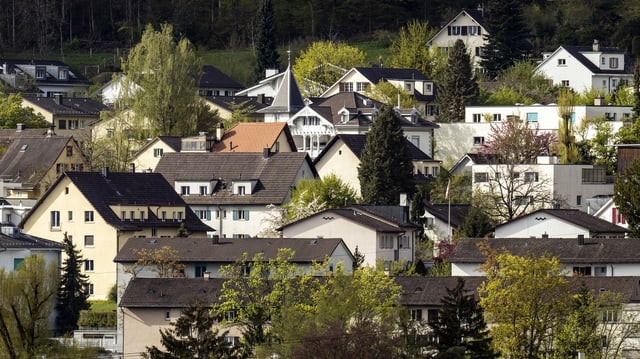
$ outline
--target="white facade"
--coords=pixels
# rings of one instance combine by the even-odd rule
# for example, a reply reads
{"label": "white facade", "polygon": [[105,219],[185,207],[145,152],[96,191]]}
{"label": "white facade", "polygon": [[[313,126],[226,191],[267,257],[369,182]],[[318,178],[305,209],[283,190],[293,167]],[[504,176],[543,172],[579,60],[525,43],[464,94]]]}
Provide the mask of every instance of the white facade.
{"label": "white facade", "polygon": [[18,265],[26,258],[32,255],[39,255],[43,257],[47,265],[54,263],[59,268],[61,264],[61,248],[35,248],[27,247],[25,248],[6,248],[6,250],[0,251],[0,269],[2,269],[6,272],[15,270],[17,265]]}
{"label": "white facade", "polygon": [[486,46],[485,36],[488,34],[483,26],[467,11],[465,9],[455,17],[438,31],[427,43],[428,46],[436,50],[448,52],[458,39],[463,41],[472,60],[473,68],[480,68],[480,65],[482,48]]}
{"label": "white facade", "polygon": [[354,189],[358,197],[361,196],[360,183],[358,176],[358,168],[360,164],[360,160],[343,141],[336,141],[333,146],[331,146],[315,164],[316,169],[320,178],[328,177],[326,176],[333,174],[343,181],[343,183]]}
{"label": "white facade", "polygon": [[333,123],[326,119],[309,106],[305,106],[302,110],[299,111],[286,121],[287,123],[297,148],[297,152],[308,152],[311,158],[317,157],[324,147],[336,133]]}
{"label": "white facade", "polygon": [[596,217],[609,222],[617,225],[624,228],[628,228],[628,224],[624,216],[618,209],[612,198],[608,198],[610,199],[594,213],[592,214]]}

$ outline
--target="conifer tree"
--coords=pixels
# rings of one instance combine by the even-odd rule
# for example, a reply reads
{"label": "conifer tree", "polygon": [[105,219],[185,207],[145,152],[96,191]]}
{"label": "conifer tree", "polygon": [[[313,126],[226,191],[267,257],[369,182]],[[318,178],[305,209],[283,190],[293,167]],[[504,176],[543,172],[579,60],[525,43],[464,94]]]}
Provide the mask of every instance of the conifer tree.
{"label": "conifer tree", "polygon": [[58,299],[56,307],[57,313],[57,328],[64,334],[68,333],[76,329],[81,310],[89,309],[89,305],[88,300],[89,294],[86,290],[88,279],[86,274],[82,273],[81,268],[83,262],[83,258],[79,251],[65,232],[63,243],[66,258],[63,263],[61,280],[57,295]]}
{"label": "conifer tree", "polygon": [[277,51],[277,46],[276,42],[277,38],[273,0],[262,0],[258,11],[257,22],[258,33],[256,39],[256,57],[255,78],[257,82],[265,78],[265,69],[278,69],[279,65],[279,55]]}
{"label": "conifer tree", "polygon": [[481,63],[487,74],[490,79],[495,79],[499,72],[513,65],[515,61],[522,60],[526,47],[525,37],[527,32],[523,16],[522,2],[518,0],[489,0],[485,9],[485,27],[488,34],[484,34],[487,44],[483,50]]}
{"label": "conifer tree", "polygon": [[411,193],[413,188],[413,167],[408,149],[401,125],[401,119],[393,107],[384,106],[379,112],[367,135],[366,143],[362,152],[360,165],[358,169],[358,175],[360,183],[363,203],[374,205],[398,205],[400,193]]}
{"label": "conifer tree", "polygon": [[479,94],[479,87],[476,81],[471,65],[471,60],[463,41],[457,40],[449,53],[448,62],[444,72],[443,80],[438,88],[438,107],[439,109],[438,120],[442,122],[464,122],[465,106],[476,104]]}
{"label": "conifer tree", "polygon": [[479,359],[495,358],[499,356],[493,351],[488,329],[483,317],[483,313],[476,299],[472,293],[465,293],[465,280],[459,277],[456,287],[452,289],[447,289],[447,296],[441,299],[442,306],[438,314],[438,319],[431,324],[434,334],[438,337],[437,348],[440,354],[435,358],[442,358],[449,357],[452,349],[459,348],[464,350],[468,357]]}

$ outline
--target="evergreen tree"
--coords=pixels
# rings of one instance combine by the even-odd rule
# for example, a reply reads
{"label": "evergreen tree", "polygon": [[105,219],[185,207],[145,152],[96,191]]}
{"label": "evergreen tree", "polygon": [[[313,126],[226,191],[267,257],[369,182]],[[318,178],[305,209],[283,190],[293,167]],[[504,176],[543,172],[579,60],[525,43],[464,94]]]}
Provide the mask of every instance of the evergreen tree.
{"label": "evergreen tree", "polygon": [[258,11],[257,22],[258,33],[256,39],[256,57],[255,78],[257,82],[265,78],[265,69],[278,69],[279,65],[279,55],[277,51],[277,36],[273,0],[262,0]]}
{"label": "evergreen tree", "polygon": [[401,119],[393,107],[384,106],[379,112],[377,117],[368,133],[366,141],[361,157],[361,161],[358,172],[363,203],[374,205],[398,205],[400,193],[412,193],[413,183],[413,167],[408,149],[401,125]]}
{"label": "evergreen tree", "polygon": [[476,206],[472,206],[469,211],[462,225],[460,230],[463,237],[474,238],[479,238],[484,236],[492,229],[491,219],[482,209]]}
{"label": "evergreen tree", "polygon": [[438,340],[437,347],[439,354],[436,358],[458,357],[451,355],[454,348],[463,348],[468,357],[477,359],[494,358],[498,357],[491,347],[491,340],[488,329],[484,320],[482,310],[472,292],[465,294],[465,280],[459,277],[455,288],[447,290],[447,296],[441,299],[442,306],[438,314],[438,319],[430,324]]}
{"label": "evergreen tree", "polygon": [[82,311],[90,308],[88,301],[89,294],[85,289],[88,283],[88,279],[86,274],[82,273],[81,268],[83,261],[83,257],[65,232],[63,241],[66,258],[63,263],[61,280],[57,295],[58,299],[56,307],[57,313],[57,326],[60,331],[65,334],[77,329],[77,322],[79,318],[81,309]]}
{"label": "evergreen tree", "polygon": [[463,41],[457,40],[449,53],[448,62],[444,72],[443,80],[438,87],[438,107],[439,109],[438,120],[442,122],[464,122],[465,110],[465,106],[476,104],[479,94],[479,87],[472,70],[471,64],[471,60]]}
{"label": "evergreen tree", "polygon": [[640,238],[640,159],[636,158],[631,162],[630,166],[621,173],[617,174],[614,185],[614,203],[616,203],[618,209],[623,215],[628,224],[631,238]]}
{"label": "evergreen tree", "polygon": [[522,2],[518,0],[489,0],[485,9],[485,27],[488,34],[484,34],[487,44],[483,50],[481,63],[487,74],[490,79],[494,79],[500,71],[506,69],[514,64],[515,61],[522,59],[525,53],[526,45],[525,37],[527,33],[523,16]]}

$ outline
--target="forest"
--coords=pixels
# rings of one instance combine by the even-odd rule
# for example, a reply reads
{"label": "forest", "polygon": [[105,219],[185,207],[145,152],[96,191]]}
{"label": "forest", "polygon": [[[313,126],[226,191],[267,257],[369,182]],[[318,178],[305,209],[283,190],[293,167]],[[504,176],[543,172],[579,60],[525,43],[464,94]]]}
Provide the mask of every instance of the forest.
{"label": "forest", "polygon": [[[257,32],[256,20],[259,1],[251,0],[0,0],[0,55],[28,53],[37,59],[55,53],[85,49],[100,51],[131,47],[138,42],[147,24],[171,23],[177,33],[187,38],[201,50],[249,48],[253,46]],[[413,19],[427,22],[430,27],[438,28],[463,8],[478,8],[480,0],[273,0],[279,48],[317,40],[354,41],[391,39],[399,29]],[[640,50],[640,2],[636,0],[532,0],[523,5],[523,13],[531,46],[531,57],[538,57],[540,52],[552,50],[561,45],[589,45],[597,38],[603,46],[618,46],[637,56]]]}

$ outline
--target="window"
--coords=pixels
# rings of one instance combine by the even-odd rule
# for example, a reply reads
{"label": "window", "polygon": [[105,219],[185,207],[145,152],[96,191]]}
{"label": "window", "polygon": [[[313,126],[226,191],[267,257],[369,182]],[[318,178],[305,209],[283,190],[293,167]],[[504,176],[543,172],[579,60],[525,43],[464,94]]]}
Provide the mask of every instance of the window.
{"label": "window", "polygon": [[197,263],[194,265],[195,269],[195,277],[204,277],[204,273],[208,270],[207,269],[206,263]]}
{"label": "window", "polygon": [[73,171],[80,172],[84,171],[83,170],[83,164],[72,164],[72,167]]}
{"label": "window", "polygon": [[[194,210],[195,215],[200,219],[203,220],[211,220],[211,211],[209,210]],[[218,218],[217,216],[216,214],[216,218]]]}
{"label": "window", "polygon": [[382,249],[392,249],[394,248],[393,243],[393,239],[392,235],[388,235],[387,234],[380,236],[380,243],[379,248]]}
{"label": "window", "polygon": [[344,83],[340,83],[340,92],[353,92],[353,83],[347,82],[342,82]]}
{"label": "window", "polygon": [[448,31],[448,35],[451,35],[456,36],[461,34],[461,26],[449,26]]}
{"label": "window", "polygon": [[424,86],[424,90],[425,94],[430,94],[432,91],[432,85],[433,87],[432,83],[425,83]]}
{"label": "window", "polygon": [[561,83],[562,86],[565,87],[569,87],[570,85],[570,81],[568,80],[562,80]]}
{"label": "window", "polygon": [[604,65],[606,64],[606,59],[605,57],[601,57],[601,64]]}
{"label": "window", "polygon": [[488,182],[488,173],[486,172],[479,172],[474,174],[474,182],[478,183],[481,182]]}
{"label": "window", "polygon": [[181,195],[189,195],[190,193],[190,187],[188,186],[181,186]]}
{"label": "window", "polygon": [[439,316],[439,310],[437,309],[429,309],[427,312],[427,319],[429,323],[433,323],[437,321]]}
{"label": "window", "polygon": [[524,175],[524,181],[527,182],[538,182],[539,180],[539,176],[538,172],[525,172]]}
{"label": "window", "polygon": [[151,235],[152,237],[156,237],[157,235],[157,228],[151,228]]}
{"label": "window", "polygon": [[582,196],[581,195],[577,195],[576,198],[576,204],[577,206],[581,206],[582,198]]}
{"label": "window", "polygon": [[411,93],[413,90],[413,84],[411,83],[406,83],[404,87],[406,91]]}
{"label": "window", "polygon": [[418,136],[411,136],[411,138],[410,140],[412,144],[419,148],[420,146],[420,137]]}
{"label": "window", "polygon": [[92,260],[86,260],[84,261],[85,267],[85,271],[88,272],[93,272],[94,270],[94,261]]}
{"label": "window", "polygon": [[161,148],[155,148],[154,151],[154,157],[162,157],[163,155],[163,149]]}
{"label": "window", "polygon": [[68,211],[68,220],[69,222],[73,221],[73,213],[72,211]]}
{"label": "window", "polygon": [[246,191],[245,186],[238,186],[237,189],[237,194],[240,195],[245,195]]}
{"label": "window", "polygon": [[558,66],[566,66],[566,59],[562,58],[558,59],[557,62]]}
{"label": "window", "polygon": [[126,211],[121,211],[121,220],[125,220],[126,218]]}
{"label": "window", "polygon": [[606,266],[595,266],[594,269],[594,275],[597,276],[606,276],[607,272],[607,270]]}
{"label": "window", "polygon": [[92,235],[85,235],[84,238],[84,245],[88,247],[90,247],[94,246],[94,236]]}
{"label": "window", "polygon": [[166,220],[166,211],[162,211],[161,214],[161,220],[164,221]]}
{"label": "window", "polygon": [[474,136],[473,139],[473,144],[474,146],[478,146],[483,145],[485,141],[484,137],[480,136]]}
{"label": "window", "polygon": [[134,220],[135,216],[135,211],[130,211],[130,220]]}
{"label": "window", "polygon": [[14,258],[13,261],[13,268],[14,270],[18,270],[24,261],[24,258]]}
{"label": "window", "polygon": [[482,114],[475,113],[477,114],[473,114],[473,122],[475,123],[479,123],[481,122],[483,117]]}
{"label": "window", "polygon": [[531,196],[515,196],[514,201],[514,203],[518,206],[525,206],[530,204],[533,203],[533,197]]}
{"label": "window", "polygon": [[528,122],[538,122],[538,113],[526,113],[526,118]]}
{"label": "window", "polygon": [[479,34],[480,32],[480,27],[478,26],[468,26],[468,34],[472,36],[475,36]]}
{"label": "window", "polygon": [[249,220],[249,211],[241,210],[233,210],[233,220]]}
{"label": "window", "polygon": [[225,321],[232,322],[235,320],[236,315],[235,311],[231,310],[226,312],[223,315]]}
{"label": "window", "polygon": [[67,128],[66,124],[66,120],[58,120],[58,129],[65,129]]}
{"label": "window", "polygon": [[366,89],[367,83],[365,82],[357,82],[356,87],[356,91],[361,92],[365,91]]}
{"label": "window", "polygon": [[44,79],[46,76],[46,67],[42,66],[37,66],[35,71],[35,75],[37,79]]}
{"label": "window", "polygon": [[58,211],[51,211],[50,214],[50,220],[51,228],[58,229],[60,228],[60,212]]}
{"label": "window", "polygon": [[412,309],[410,310],[411,320],[414,321],[422,321],[422,310],[420,309]]}
{"label": "window", "polygon": [[66,69],[60,68],[58,71],[58,78],[61,80],[67,80],[68,74],[68,69]]}
{"label": "window", "polygon": [[68,157],[72,157],[73,155],[73,147],[71,146],[66,146],[66,156]]}
{"label": "window", "polygon": [[78,120],[76,119],[71,119],[69,120],[68,121],[68,128],[71,129],[77,129],[79,128],[78,124]]}
{"label": "window", "polygon": [[501,114],[493,114],[493,121],[501,121]]}
{"label": "window", "polygon": [[91,283],[89,283],[85,285],[85,292],[90,295],[93,295],[94,293],[94,285]]}
{"label": "window", "polygon": [[573,275],[591,276],[591,267],[589,266],[574,266],[572,272],[575,274]]}
{"label": "window", "polygon": [[164,316],[165,321],[170,321],[171,319],[171,314],[170,310],[166,310],[168,311],[165,311],[165,318]]}
{"label": "window", "polygon": [[399,238],[399,248],[410,248],[410,241],[408,236],[404,235]]}
{"label": "window", "polygon": [[609,60],[609,67],[613,69],[618,68],[618,58],[614,57],[611,57]]}
{"label": "window", "polygon": [[439,167],[433,167],[432,169],[432,173],[434,177],[437,177],[439,173]]}
{"label": "window", "polygon": [[309,116],[311,117],[304,117],[303,120],[303,125],[308,126],[318,126],[320,123],[320,119],[314,116]]}
{"label": "window", "polygon": [[606,168],[582,168],[582,183],[606,183]]}
{"label": "window", "polygon": [[144,221],[145,217],[145,213],[144,211],[140,211],[140,220],[143,221]]}
{"label": "window", "polygon": [[604,310],[602,313],[602,321],[605,322],[617,322],[618,320],[618,311],[616,310]]}
{"label": "window", "polygon": [[92,211],[86,211],[84,212],[85,222],[94,222],[94,212]]}
{"label": "window", "polygon": [[209,194],[208,193],[208,187],[206,186],[200,186],[199,189],[199,193],[201,196]]}

